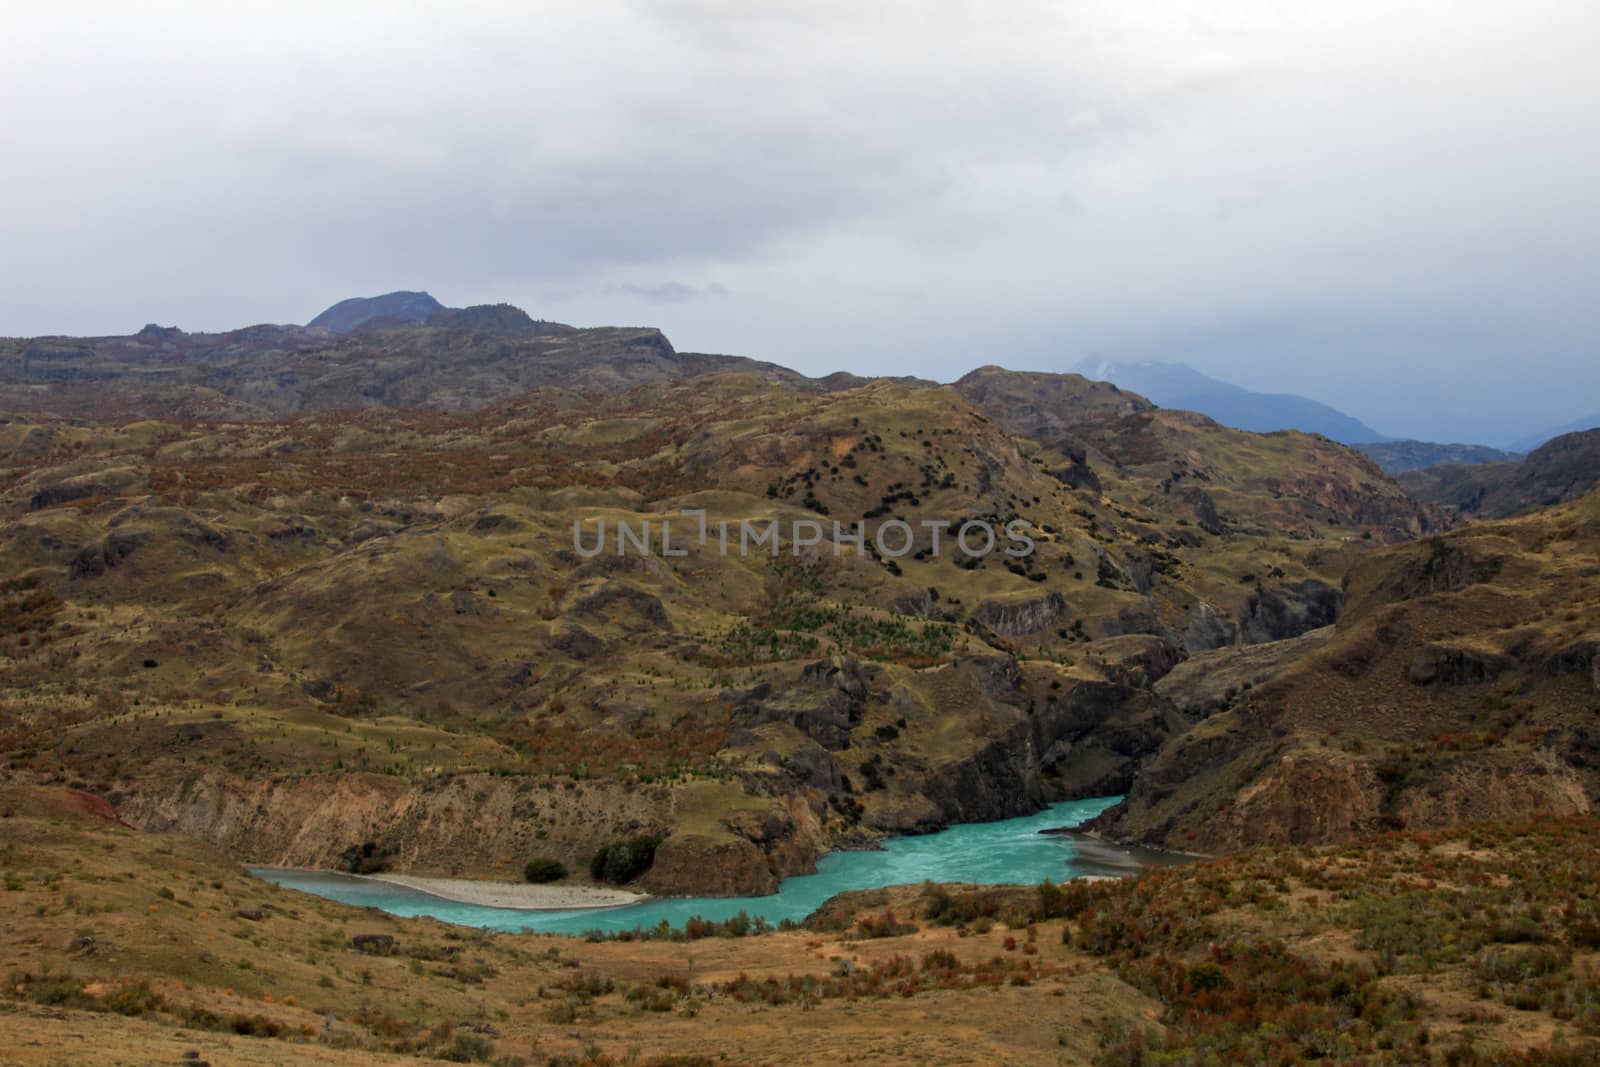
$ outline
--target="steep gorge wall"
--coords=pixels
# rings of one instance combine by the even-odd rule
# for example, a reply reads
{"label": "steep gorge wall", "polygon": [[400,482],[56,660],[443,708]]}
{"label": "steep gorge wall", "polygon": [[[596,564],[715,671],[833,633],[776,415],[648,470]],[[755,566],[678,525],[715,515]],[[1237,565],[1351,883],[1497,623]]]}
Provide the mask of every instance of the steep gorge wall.
{"label": "steep gorge wall", "polygon": [[246,863],[276,866],[334,868],[345,849],[371,841],[388,853],[393,868],[425,873],[519,877],[522,865],[532,855],[552,856],[576,870],[585,869],[597,843],[627,834],[666,831],[672,806],[665,787],[465,774],[433,782],[414,782],[382,775],[353,773],[247,779],[206,772],[176,783],[134,782],[116,801],[119,816],[145,831],[176,831],[212,842]]}

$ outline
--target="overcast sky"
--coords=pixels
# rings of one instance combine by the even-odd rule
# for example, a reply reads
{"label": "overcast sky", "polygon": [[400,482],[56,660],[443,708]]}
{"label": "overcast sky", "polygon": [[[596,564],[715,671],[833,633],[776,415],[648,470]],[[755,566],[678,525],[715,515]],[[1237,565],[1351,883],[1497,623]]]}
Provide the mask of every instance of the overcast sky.
{"label": "overcast sky", "polygon": [[1179,360],[1250,387],[1311,394],[1394,434],[1494,442],[1600,410],[1600,6],[1590,0],[1059,2],[588,0],[578,3],[105,2],[5,0],[0,5],[0,334],[131,332],[149,320],[193,330],[306,320],[338,298],[420,287],[452,305],[503,300],[572,324],[658,324],[680,349],[751,354],[817,373],[839,368],[950,379],[981,363],[1064,370],[1085,356]]}

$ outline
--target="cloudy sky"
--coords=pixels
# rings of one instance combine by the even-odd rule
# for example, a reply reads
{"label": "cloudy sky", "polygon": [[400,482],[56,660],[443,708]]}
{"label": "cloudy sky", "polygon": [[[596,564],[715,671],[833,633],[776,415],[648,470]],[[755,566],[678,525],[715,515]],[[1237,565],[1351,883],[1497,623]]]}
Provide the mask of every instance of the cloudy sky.
{"label": "cloudy sky", "polygon": [[1217,0],[1037,2],[670,0],[184,3],[3,0],[0,16],[0,334],[128,332],[149,321],[207,330],[260,321],[301,322],[341,297],[420,287],[451,304],[509,300],[540,316],[581,324],[659,324],[680,349],[748,353],[816,373],[839,368],[951,378],[980,363],[1063,370],[1084,357],[1179,360],[1254,388],[1309,393],[1394,434],[1494,442],[1600,410],[1600,7],[1589,0]]}

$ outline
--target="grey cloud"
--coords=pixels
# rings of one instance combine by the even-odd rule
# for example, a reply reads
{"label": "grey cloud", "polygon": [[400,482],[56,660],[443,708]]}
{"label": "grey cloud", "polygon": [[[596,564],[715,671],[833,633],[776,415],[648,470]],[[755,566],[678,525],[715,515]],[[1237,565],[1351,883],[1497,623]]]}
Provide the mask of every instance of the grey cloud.
{"label": "grey cloud", "polygon": [[[1556,0],[1401,5],[1375,0],[1326,5],[1178,0],[1166,5],[1018,0],[1002,9],[954,1],[622,0],[520,5],[481,0],[394,5],[286,0],[271,6],[20,2],[0,6],[0,247],[0,333],[109,332],[157,320],[199,329],[298,317],[347,295],[425,287],[453,303],[508,300],[547,317],[582,323],[653,321],[685,349],[742,352],[820,372],[846,366],[951,378],[979,361],[1066,368],[1093,346],[1124,356],[1179,358],[1254,387],[1308,392],[1392,431],[1467,434],[1493,416],[1562,422],[1568,397],[1600,394],[1593,265],[1600,250],[1600,75],[1585,46],[1600,30],[1600,8]],[[1438,412],[1372,386],[1376,380],[1434,389]]]}
{"label": "grey cloud", "polygon": [[708,297],[720,297],[729,295],[727,287],[719,283],[711,283],[704,286],[696,286],[676,281],[669,281],[661,283],[648,285],[626,283],[611,287],[610,291],[631,296],[654,303],[665,304],[676,304]]}

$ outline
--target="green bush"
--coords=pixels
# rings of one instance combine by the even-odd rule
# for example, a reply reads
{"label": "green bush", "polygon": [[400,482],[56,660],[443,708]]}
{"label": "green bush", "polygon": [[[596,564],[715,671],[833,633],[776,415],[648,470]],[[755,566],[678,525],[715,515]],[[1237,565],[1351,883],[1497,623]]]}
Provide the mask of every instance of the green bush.
{"label": "green bush", "polygon": [[527,862],[524,869],[524,877],[527,882],[538,884],[544,884],[560,880],[568,874],[567,868],[560,862],[554,859],[546,857],[535,857]]}
{"label": "green bush", "polygon": [[853,936],[862,939],[892,938],[917,933],[918,927],[913,924],[901,922],[892,910],[887,909],[877,915],[864,915],[859,918]]}
{"label": "green bush", "polygon": [[456,1033],[450,1047],[441,1053],[441,1058],[453,1063],[471,1063],[488,1062],[493,1054],[495,1045],[487,1038],[474,1034]]}
{"label": "green bush", "polygon": [[368,841],[358,845],[351,845],[342,852],[340,858],[340,868],[348,873],[362,875],[381,873],[390,867],[390,858],[393,854],[392,849],[379,845],[373,841]]}
{"label": "green bush", "polygon": [[104,997],[104,1006],[106,1010],[129,1016],[142,1016],[161,1009],[165,1006],[164,998],[150,988],[148,982],[143,980],[136,982],[126,983]]}
{"label": "green bush", "polygon": [[650,868],[661,839],[660,835],[645,834],[617,840],[602,846],[595,854],[590,863],[590,873],[594,880],[616,884],[622,884],[633,880]]}

